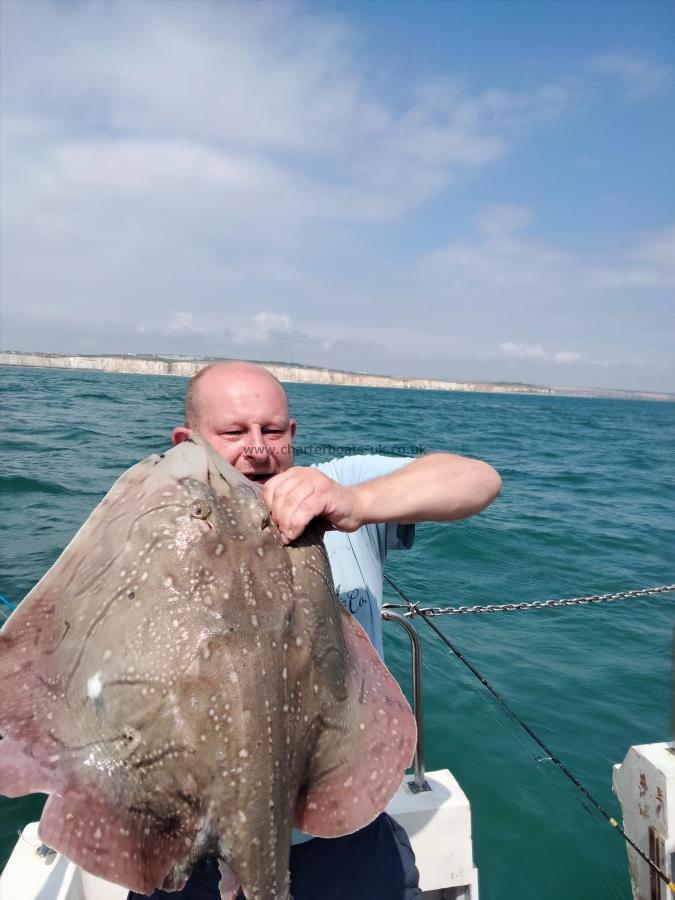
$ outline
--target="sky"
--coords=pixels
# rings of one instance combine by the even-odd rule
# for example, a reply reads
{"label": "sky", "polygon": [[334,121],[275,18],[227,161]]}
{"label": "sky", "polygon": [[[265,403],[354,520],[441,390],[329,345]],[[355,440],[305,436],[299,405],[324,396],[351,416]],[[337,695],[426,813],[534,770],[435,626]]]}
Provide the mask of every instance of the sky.
{"label": "sky", "polygon": [[163,353],[276,360],[403,376],[675,391],[675,3],[656,0],[409,2],[227,2],[164,0],[1,0],[0,146],[0,347],[68,353]]}

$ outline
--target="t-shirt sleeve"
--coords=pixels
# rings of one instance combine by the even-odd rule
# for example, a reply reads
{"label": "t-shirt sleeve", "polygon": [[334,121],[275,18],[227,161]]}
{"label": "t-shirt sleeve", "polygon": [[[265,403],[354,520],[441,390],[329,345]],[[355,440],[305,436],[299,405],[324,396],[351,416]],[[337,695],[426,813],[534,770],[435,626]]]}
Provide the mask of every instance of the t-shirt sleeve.
{"label": "t-shirt sleeve", "polygon": [[[346,486],[358,484],[371,479],[389,474],[412,462],[414,458],[400,457],[389,457],[377,455],[355,455],[316,464],[316,467],[330,478]],[[381,560],[384,561],[389,550],[410,549],[413,545],[415,534],[415,525],[391,522],[367,526],[376,544]]]}
{"label": "t-shirt sleeve", "polygon": [[406,549],[410,549],[413,545],[415,534],[415,528],[414,524],[388,523],[376,526],[381,530],[381,541],[384,547],[385,553],[390,550]]}

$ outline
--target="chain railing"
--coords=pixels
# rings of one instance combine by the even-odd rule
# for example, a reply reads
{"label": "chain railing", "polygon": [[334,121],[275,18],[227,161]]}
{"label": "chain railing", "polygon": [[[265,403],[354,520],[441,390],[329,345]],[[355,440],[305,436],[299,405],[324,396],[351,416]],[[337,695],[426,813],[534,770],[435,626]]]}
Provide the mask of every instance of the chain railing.
{"label": "chain railing", "polygon": [[[612,602],[623,599],[643,597],[652,595],[663,594],[675,591],[675,584],[670,584],[657,587],[569,598],[499,604],[492,604],[452,607],[422,607],[419,603],[393,604],[387,603],[383,605],[383,609],[400,609],[405,610],[404,615],[411,617],[422,615],[429,617],[482,613],[509,612],[525,610],[562,607]],[[398,587],[385,575],[385,580],[400,594]]]}

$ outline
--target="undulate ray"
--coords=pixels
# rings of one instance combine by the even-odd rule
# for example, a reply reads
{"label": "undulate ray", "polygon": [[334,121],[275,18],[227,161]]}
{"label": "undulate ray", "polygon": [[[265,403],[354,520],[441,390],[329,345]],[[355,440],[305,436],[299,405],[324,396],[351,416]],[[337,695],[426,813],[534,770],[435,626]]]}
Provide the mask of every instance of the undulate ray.
{"label": "undulate ray", "polygon": [[0,791],[10,797],[38,791],[51,794],[39,825],[42,839],[88,871],[141,893],[182,887],[197,857],[211,851],[222,859],[224,897],[241,884],[248,900],[289,900],[288,863],[292,825],[325,837],[349,833],[372,821],[397,789],[414,748],[415,726],[408,705],[359,625],[335,600],[326,556],[318,534],[310,529],[295,545],[284,546],[255,487],[196,436],[164,454],[151,456],[124,473],[52,567],[20,605],[0,634],[0,734]]}

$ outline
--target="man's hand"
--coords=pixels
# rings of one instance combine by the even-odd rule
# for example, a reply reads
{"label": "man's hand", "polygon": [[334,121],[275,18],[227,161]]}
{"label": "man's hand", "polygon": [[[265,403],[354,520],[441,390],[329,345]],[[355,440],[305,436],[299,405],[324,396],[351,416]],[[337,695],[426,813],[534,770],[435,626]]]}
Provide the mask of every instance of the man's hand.
{"label": "man's hand", "polygon": [[356,531],[364,522],[359,493],[356,487],[346,487],[334,481],[317,469],[305,467],[293,467],[267,480],[263,490],[263,500],[270,509],[271,517],[281,532],[283,542],[287,544],[301,535],[305,528],[313,518],[321,516],[335,529],[348,532]]}
{"label": "man's hand", "polygon": [[279,528],[285,544],[295,540],[314,517],[322,516],[335,530],[353,532],[365,524],[394,522],[409,524],[426,521],[454,521],[474,515],[490,504],[500,491],[501,480],[497,472],[486,462],[445,453],[433,453],[412,461],[389,474],[351,486],[344,486],[330,479],[316,468],[294,467],[269,479],[263,490],[263,499],[270,509],[272,518]]}

